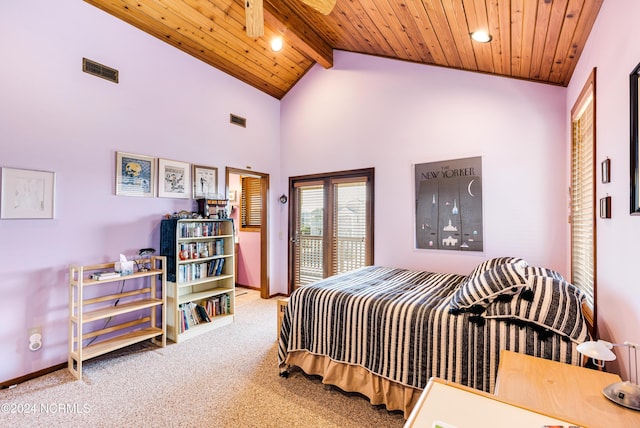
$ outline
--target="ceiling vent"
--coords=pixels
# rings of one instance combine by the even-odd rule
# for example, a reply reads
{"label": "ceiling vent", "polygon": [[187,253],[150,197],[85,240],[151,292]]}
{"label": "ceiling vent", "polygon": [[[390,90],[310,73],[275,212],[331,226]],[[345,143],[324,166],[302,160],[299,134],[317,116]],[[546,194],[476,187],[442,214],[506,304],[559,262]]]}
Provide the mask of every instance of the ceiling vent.
{"label": "ceiling vent", "polygon": [[230,123],[233,124],[246,128],[246,118],[241,117],[233,114],[230,114]]}
{"label": "ceiling vent", "polygon": [[87,73],[91,74],[116,83],[118,83],[118,70],[105,66],[89,59],[83,58],[83,71]]}

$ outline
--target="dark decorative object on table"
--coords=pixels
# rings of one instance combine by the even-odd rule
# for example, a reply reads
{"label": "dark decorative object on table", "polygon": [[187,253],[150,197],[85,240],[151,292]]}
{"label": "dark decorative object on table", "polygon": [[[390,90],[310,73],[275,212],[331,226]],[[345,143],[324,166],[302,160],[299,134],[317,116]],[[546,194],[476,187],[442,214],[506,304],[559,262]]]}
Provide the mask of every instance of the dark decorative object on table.
{"label": "dark decorative object on table", "polygon": [[152,248],[144,248],[140,249],[134,261],[136,265],[138,272],[146,272],[150,270],[150,263],[144,263],[143,260],[157,251]]}

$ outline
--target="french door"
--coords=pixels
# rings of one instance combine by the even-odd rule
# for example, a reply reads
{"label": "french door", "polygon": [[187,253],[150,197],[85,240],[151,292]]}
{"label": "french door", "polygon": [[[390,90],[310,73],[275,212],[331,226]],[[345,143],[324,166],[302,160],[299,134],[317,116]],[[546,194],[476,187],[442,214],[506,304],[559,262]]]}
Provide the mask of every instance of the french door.
{"label": "french door", "polygon": [[298,287],[330,276],[373,264],[373,181],[374,169],[358,170],[290,178],[290,230],[289,263],[290,269],[289,288],[290,292]]}

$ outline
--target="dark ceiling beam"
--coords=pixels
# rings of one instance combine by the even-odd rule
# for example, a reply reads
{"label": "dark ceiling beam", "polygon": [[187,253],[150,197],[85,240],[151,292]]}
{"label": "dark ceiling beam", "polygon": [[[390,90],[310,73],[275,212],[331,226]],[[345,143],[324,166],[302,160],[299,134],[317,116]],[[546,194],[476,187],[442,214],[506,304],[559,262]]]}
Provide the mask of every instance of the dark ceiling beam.
{"label": "dark ceiling beam", "polygon": [[264,15],[265,23],[282,34],[283,39],[322,66],[327,69],[333,67],[333,50],[330,44],[309,27],[307,23],[294,12],[290,7],[280,0],[264,0]]}

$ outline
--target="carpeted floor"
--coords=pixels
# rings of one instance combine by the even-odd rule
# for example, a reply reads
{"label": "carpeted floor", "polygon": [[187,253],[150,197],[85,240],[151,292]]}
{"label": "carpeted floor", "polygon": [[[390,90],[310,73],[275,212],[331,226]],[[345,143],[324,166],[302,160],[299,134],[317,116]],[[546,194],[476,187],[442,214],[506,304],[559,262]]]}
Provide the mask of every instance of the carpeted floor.
{"label": "carpeted floor", "polygon": [[384,408],[373,406],[362,396],[345,393],[297,370],[293,370],[287,379],[280,377],[277,364],[276,321],[276,299],[263,300],[255,290],[237,289],[235,323],[186,341],[160,348],[146,342],[87,361],[83,366],[84,378],[77,382],[66,369],[20,384],[13,388],[0,391],[0,427],[112,427],[119,426],[194,427],[400,427],[405,423],[401,412],[389,412]]}

